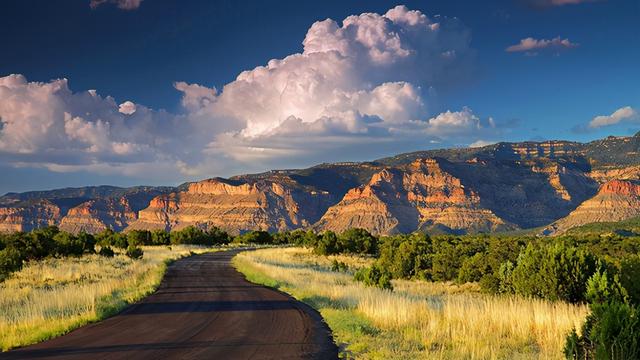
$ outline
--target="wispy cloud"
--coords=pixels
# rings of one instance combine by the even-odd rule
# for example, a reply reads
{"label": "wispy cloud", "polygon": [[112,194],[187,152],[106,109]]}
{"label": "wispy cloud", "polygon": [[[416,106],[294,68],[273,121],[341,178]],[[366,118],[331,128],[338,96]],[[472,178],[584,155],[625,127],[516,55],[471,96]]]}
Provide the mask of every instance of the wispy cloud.
{"label": "wispy cloud", "polygon": [[524,38],[517,44],[506,47],[505,51],[510,52],[523,52],[531,54],[537,54],[538,51],[545,50],[557,50],[555,51],[571,49],[579,46],[579,44],[571,42],[568,38],[563,39],[559,37],[551,39],[536,39],[532,37]]}
{"label": "wispy cloud", "polygon": [[134,10],[139,8],[143,0],[90,0],[90,8],[94,9],[104,4],[115,4],[119,9],[126,10]]}
{"label": "wispy cloud", "polygon": [[543,8],[548,7],[552,7],[568,5],[574,5],[584,3],[596,2],[602,0],[521,0],[525,3],[535,7]]}

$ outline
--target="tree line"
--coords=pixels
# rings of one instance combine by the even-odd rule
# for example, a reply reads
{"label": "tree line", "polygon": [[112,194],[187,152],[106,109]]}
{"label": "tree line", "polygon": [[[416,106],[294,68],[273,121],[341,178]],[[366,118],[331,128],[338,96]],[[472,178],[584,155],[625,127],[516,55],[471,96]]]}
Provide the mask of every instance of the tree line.
{"label": "tree line", "polygon": [[216,227],[212,227],[206,230],[193,226],[171,232],[163,230],[133,230],[126,232],[115,232],[109,229],[94,235],[83,232],[72,234],[61,230],[54,226],[50,226],[27,232],[17,232],[9,234],[0,234],[0,282],[12,273],[21,269],[26,262],[52,257],[81,256],[85,254],[97,254],[109,257],[116,255],[114,249],[122,249],[125,254],[133,259],[140,259],[145,255],[141,246],[158,245],[176,245],[185,244],[209,246],[223,245],[232,243],[245,244],[282,244],[289,243],[290,239],[289,233],[271,234],[265,231],[250,231],[235,237]]}

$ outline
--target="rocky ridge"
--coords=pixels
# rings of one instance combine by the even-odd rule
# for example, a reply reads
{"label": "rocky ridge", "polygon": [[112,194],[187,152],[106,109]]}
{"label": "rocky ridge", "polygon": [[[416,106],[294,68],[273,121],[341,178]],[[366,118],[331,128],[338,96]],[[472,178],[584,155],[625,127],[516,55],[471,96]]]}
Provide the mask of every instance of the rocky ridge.
{"label": "rocky ridge", "polygon": [[560,234],[574,227],[597,222],[616,222],[640,216],[640,182],[635,180],[612,180],[603,184],[596,195],[580,204],[578,207],[567,216],[555,222],[545,229],[545,234]]}
{"label": "rocky ridge", "polygon": [[382,234],[405,233],[421,230],[426,231],[437,229],[447,232],[484,232],[517,228],[495,215],[491,210],[482,208],[479,195],[474,191],[465,187],[460,179],[443,170],[439,163],[445,160],[427,159],[418,159],[404,169],[385,169],[373,176],[368,184],[350,190],[339,203],[331,207],[316,225],[319,230],[331,230],[339,232],[354,227],[365,228],[375,233]]}
{"label": "rocky ridge", "polygon": [[249,229],[272,231],[280,231],[309,226],[319,218],[332,201],[333,197],[329,192],[305,187],[285,175],[276,180],[272,178],[253,181],[231,180],[216,178],[190,184],[185,191],[171,193],[154,198],[146,209],[140,211],[138,220],[129,225],[129,229],[180,229],[190,225],[206,228],[215,226],[236,234]]}
{"label": "rocky ridge", "polygon": [[48,225],[57,225],[68,231],[98,232],[108,228],[116,230],[139,229],[178,229],[191,225],[202,227],[218,226],[233,233],[259,229],[273,231],[309,228],[340,231],[350,227],[362,227],[380,234],[416,231],[466,233],[547,227],[551,233],[592,221],[610,221],[637,216],[640,205],[635,191],[640,175],[640,135],[629,137],[611,137],[587,143],[560,141],[501,143],[478,148],[441,149],[402,154],[374,161],[322,164],[306,169],[275,170],[259,174],[240,175],[227,179],[215,178],[183,185],[178,188],[164,187],[121,188],[104,186],[8,194],[0,198],[0,232],[25,231]]}

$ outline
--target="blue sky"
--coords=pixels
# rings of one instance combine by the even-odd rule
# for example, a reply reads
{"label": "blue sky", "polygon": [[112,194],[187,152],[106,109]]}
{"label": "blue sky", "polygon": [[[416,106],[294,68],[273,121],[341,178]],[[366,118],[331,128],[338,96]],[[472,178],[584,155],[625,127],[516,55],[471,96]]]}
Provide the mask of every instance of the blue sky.
{"label": "blue sky", "polygon": [[[8,1],[0,3],[0,29],[5,39],[0,64],[0,78],[16,73],[23,77],[6,80],[5,91],[0,90],[0,172],[0,193],[92,184],[175,184],[185,181],[281,167],[309,166],[317,162],[372,159],[397,152],[489,142],[549,139],[590,140],[609,135],[629,135],[639,130],[640,88],[640,3],[636,1],[578,1],[547,0],[517,1],[333,1],[313,2],[273,1],[131,1],[130,9],[114,0],[91,7],[88,0],[66,1]],[[384,19],[400,34],[400,52],[388,41],[399,62],[418,54],[410,66],[397,66],[396,59],[363,59],[361,45],[351,46],[352,61],[340,76],[357,79],[335,85],[350,99],[347,106],[326,94],[335,79],[317,84],[324,92],[313,93],[311,104],[289,88],[291,103],[269,119],[257,109],[271,109],[265,85],[241,87],[236,96],[225,88],[242,72],[294,54],[312,52],[302,46],[311,24],[330,18],[341,28],[346,17],[370,12],[383,15],[398,4],[427,16],[426,24],[442,23],[436,34],[427,31],[405,40],[406,25]],[[287,83],[305,91],[308,79],[294,77],[309,69],[324,77],[317,60],[307,60],[300,65],[279,68],[280,74],[293,73]],[[380,107],[391,105],[375,97],[375,89],[385,83],[399,84],[394,88],[379,88],[387,100],[407,106],[392,113]],[[538,48],[509,52],[505,49],[527,38],[535,38]],[[457,56],[454,62],[445,64],[423,53],[443,54],[449,50]],[[614,125],[588,126],[596,116],[607,116],[629,106],[607,122]],[[312,112],[303,108],[324,102],[340,110]],[[132,114],[118,112],[118,106],[128,100],[138,109]],[[90,101],[87,91],[95,88],[99,98]],[[176,89],[175,82],[186,82],[182,92]],[[407,94],[402,99],[388,99],[397,93]],[[250,102],[264,95],[266,99],[255,105]],[[30,109],[28,113],[15,110],[18,105]],[[69,80],[64,84],[51,82],[63,78]],[[343,41],[360,41],[345,37]]]}

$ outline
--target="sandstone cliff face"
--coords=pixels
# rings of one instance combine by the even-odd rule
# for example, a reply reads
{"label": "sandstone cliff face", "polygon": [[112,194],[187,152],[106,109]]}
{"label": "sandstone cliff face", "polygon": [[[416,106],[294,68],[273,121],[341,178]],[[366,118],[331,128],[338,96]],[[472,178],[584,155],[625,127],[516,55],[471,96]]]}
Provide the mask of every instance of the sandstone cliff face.
{"label": "sandstone cliff face", "polygon": [[368,184],[351,190],[345,195],[341,202],[330,208],[316,225],[318,229],[340,232],[352,227],[364,228],[379,234],[405,233],[420,230],[430,230],[436,228],[442,228],[454,232],[468,232],[491,231],[515,228],[515,226],[501,219],[490,210],[481,207],[478,194],[464,186],[460,179],[443,170],[440,163],[444,160],[426,159],[418,159],[405,169],[386,169],[374,175]]}
{"label": "sandstone cliff face", "polygon": [[612,222],[624,220],[634,217],[640,216],[640,182],[628,180],[612,180],[602,185],[595,196],[581,204],[567,216],[555,222],[544,231],[548,234],[557,234],[562,233],[569,229],[574,227],[596,222]]}
{"label": "sandstone cliff face", "polygon": [[[151,199],[158,194],[168,191],[170,188],[137,187],[128,189],[102,186],[98,187],[78,188],[7,195],[0,198],[0,232],[27,231],[44,226],[55,225],[66,231],[76,233],[83,231],[90,233],[96,233],[109,228],[118,231],[123,230],[130,223],[136,220],[138,211],[148,206]],[[85,196],[94,196],[93,200]],[[42,195],[46,198],[37,198]]]}
{"label": "sandstone cliff face", "polygon": [[61,216],[61,212],[58,206],[47,200],[41,200],[22,203],[4,207],[0,207],[0,232],[30,231],[34,229],[51,225],[56,225],[60,220]]}
{"label": "sandstone cliff face", "polygon": [[138,220],[130,225],[128,229],[180,229],[190,225],[205,227],[216,226],[234,233],[251,230],[281,231],[307,226],[318,219],[335,198],[326,191],[320,191],[303,187],[287,176],[283,176],[276,179],[264,179],[251,182],[240,180],[211,179],[190,184],[187,190],[157,197],[152,200],[149,207],[139,212]]}
{"label": "sandstone cliff face", "polygon": [[416,229],[418,224],[418,214],[416,208],[411,205],[406,195],[403,182],[404,173],[399,170],[395,169],[385,169],[373,176],[368,184],[350,190],[339,203],[331,207],[315,226],[319,230],[329,230],[340,232],[350,228],[364,228],[374,233],[383,234],[410,232]]}
{"label": "sandstone cliff face", "polygon": [[115,231],[121,231],[131,223],[137,219],[137,213],[131,208],[128,197],[112,198],[92,200],[85,202],[80,205],[69,210],[67,214],[62,219],[59,225],[60,229],[68,232],[75,233],[83,232],[95,234],[107,229],[111,229]]}

